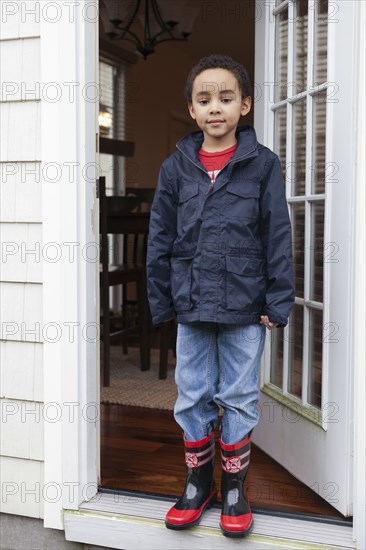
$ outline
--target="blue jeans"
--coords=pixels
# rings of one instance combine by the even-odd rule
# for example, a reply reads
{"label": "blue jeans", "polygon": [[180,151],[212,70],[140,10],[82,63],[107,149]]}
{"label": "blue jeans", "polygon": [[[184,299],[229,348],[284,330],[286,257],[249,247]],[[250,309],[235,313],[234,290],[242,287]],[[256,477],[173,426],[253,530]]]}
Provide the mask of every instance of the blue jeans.
{"label": "blue jeans", "polygon": [[259,395],[258,384],[259,363],[263,351],[265,338],[265,327],[260,324],[244,325],[203,322],[195,322],[187,324],[178,324],[177,345],[177,360],[175,378],[178,389],[178,396],[174,409],[174,417],[182,429],[186,440],[191,441],[201,440],[214,430],[218,422],[219,405],[224,409],[221,424],[221,437],[224,443],[231,444],[241,441],[257,424],[259,420],[257,405]]}

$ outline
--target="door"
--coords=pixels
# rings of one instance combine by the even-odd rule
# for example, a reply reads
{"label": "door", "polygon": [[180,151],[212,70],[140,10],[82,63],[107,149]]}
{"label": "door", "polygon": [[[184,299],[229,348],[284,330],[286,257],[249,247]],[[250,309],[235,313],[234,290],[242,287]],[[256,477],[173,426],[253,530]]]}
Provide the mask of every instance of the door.
{"label": "door", "polygon": [[351,233],[352,175],[351,149],[352,131],[349,114],[352,110],[352,79],[350,58],[342,54],[342,42],[346,36],[352,36],[353,15],[352,2],[333,2],[326,0],[257,1],[256,38],[256,86],[255,123],[258,139],[278,153],[282,164],[289,210],[292,222],[296,301],[287,327],[268,333],[262,364],[260,412],[261,420],[253,439],[256,444],[343,514],[352,515],[351,446],[352,371],[350,356],[352,288],[352,248],[348,239]]}

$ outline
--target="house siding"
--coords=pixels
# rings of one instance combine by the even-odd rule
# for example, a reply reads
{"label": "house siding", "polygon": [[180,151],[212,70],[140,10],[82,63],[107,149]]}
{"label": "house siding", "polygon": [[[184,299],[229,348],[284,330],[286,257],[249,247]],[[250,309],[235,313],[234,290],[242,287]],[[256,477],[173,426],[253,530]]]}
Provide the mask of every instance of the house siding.
{"label": "house siding", "polygon": [[1,248],[0,287],[0,359],[1,363],[0,392],[1,433],[0,439],[1,499],[1,512],[39,518],[43,518],[43,430],[44,426],[42,334],[42,237],[41,146],[40,31],[39,2],[28,1],[24,2],[1,2],[0,62],[1,68],[0,115],[0,127],[2,138],[0,148],[0,226]]}

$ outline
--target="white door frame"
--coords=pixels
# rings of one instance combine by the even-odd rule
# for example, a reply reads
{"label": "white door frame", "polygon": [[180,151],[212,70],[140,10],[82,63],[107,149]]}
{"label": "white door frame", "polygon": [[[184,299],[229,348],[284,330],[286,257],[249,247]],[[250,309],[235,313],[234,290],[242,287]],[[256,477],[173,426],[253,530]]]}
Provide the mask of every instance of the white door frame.
{"label": "white door frame", "polygon": [[354,446],[353,488],[354,494],[354,539],[357,543],[358,548],[366,548],[366,530],[364,520],[366,516],[366,473],[365,469],[366,459],[366,415],[365,396],[366,380],[365,367],[366,363],[365,326],[364,322],[366,297],[365,289],[366,271],[366,248],[365,244],[366,226],[366,195],[365,191],[366,171],[366,161],[365,157],[366,143],[366,43],[364,30],[366,26],[366,2],[356,2],[357,6],[355,16],[359,23],[357,28],[355,40],[359,42],[359,47],[355,53],[355,70],[354,103],[357,107],[353,114],[353,127],[355,131],[354,168],[354,228],[353,233],[355,254],[354,279],[354,320],[352,340],[352,362],[355,366],[354,373],[354,404],[353,408],[354,428],[353,438]]}
{"label": "white door frame", "polygon": [[[98,49],[98,23],[92,21],[92,8],[88,14],[87,7],[98,7],[98,0],[85,0],[81,5],[63,6],[61,19],[56,22],[43,18],[41,24],[41,48],[42,90],[49,82],[57,83],[64,93],[58,102],[42,101],[42,166],[56,162],[62,174],[61,179],[53,183],[43,178],[43,244],[56,243],[55,250],[62,250],[59,261],[45,261],[43,268],[43,325],[61,330],[61,337],[52,341],[51,334],[44,341],[44,386],[45,418],[44,515],[44,527],[63,529],[63,509],[78,510],[81,502],[91,499],[96,494],[99,477],[99,424],[94,404],[99,404],[99,366],[98,341],[94,342],[92,333],[85,330],[99,324],[98,310],[99,294],[99,263],[84,260],[82,249],[91,259],[93,247],[98,243],[98,202],[95,197],[95,186],[91,173],[87,182],[84,177],[85,169],[96,161],[97,105],[76,92],[97,81]],[[358,367],[355,371],[355,448],[354,483],[357,487],[354,514],[355,525],[354,532],[359,548],[366,547],[363,523],[365,512],[365,492],[359,489],[364,486],[365,437],[364,370]],[[356,300],[353,333],[353,358],[356,366],[361,367],[365,364],[364,332],[363,328],[364,304]],[[355,237],[362,235],[363,204],[364,188],[356,185]],[[355,293],[358,298],[364,292],[364,257],[359,252],[356,258]],[[360,70],[357,74],[359,116],[365,92],[364,53],[357,58]],[[357,14],[359,40],[364,42],[363,31],[366,19],[364,3],[354,1]],[[357,159],[362,159],[365,142],[365,126],[359,125]],[[365,182],[365,162],[355,165],[355,181]],[[69,178],[70,163],[75,163],[74,180]],[[71,102],[68,93],[71,88],[75,90],[75,99]],[[265,8],[266,0],[258,0],[258,5]],[[70,11],[75,14],[72,25]],[[262,125],[257,117],[258,128]]]}
{"label": "white door frame", "polygon": [[63,529],[62,509],[78,509],[80,503],[90,498],[96,493],[99,473],[99,340],[96,329],[99,333],[99,260],[98,255],[99,233],[99,206],[96,197],[96,154],[99,102],[97,97],[98,73],[98,1],[87,0],[73,3],[59,3],[59,9],[54,12],[49,11],[41,16],[42,170],[43,230],[43,335],[44,379],[44,527]]}
{"label": "white door frame", "polygon": [[[364,283],[365,263],[364,238],[364,191],[365,171],[364,158],[365,130],[362,112],[364,113],[365,69],[364,51],[360,53],[360,43],[365,21],[365,2],[335,2],[331,1],[332,13],[342,17],[341,21],[343,28],[348,27],[352,31],[346,35],[353,37],[351,53],[352,63],[344,57],[344,33],[340,37],[339,24],[329,32],[329,64],[331,77],[327,79],[338,85],[341,93],[350,95],[348,104],[353,106],[353,121],[350,122],[350,111],[331,118],[332,132],[343,137],[332,144],[331,158],[342,158],[346,153],[348,168],[346,176],[339,180],[348,182],[348,190],[351,199],[349,207],[352,212],[349,234],[338,239],[345,244],[345,250],[350,247],[351,268],[348,276],[351,287],[346,289],[349,295],[348,317],[345,321],[347,346],[344,350],[347,364],[356,366],[348,379],[354,401],[347,402],[346,422],[349,426],[349,439],[346,443],[353,451],[349,461],[349,480],[347,490],[355,489],[353,513],[356,539],[360,548],[365,547],[365,536],[362,524],[365,513],[365,484],[360,482],[365,479],[364,467],[365,461],[365,430],[364,397],[364,393],[365,338],[360,332],[360,310],[365,310],[364,289],[359,286]],[[259,140],[271,147],[273,137],[264,133],[272,126],[268,120],[272,115],[270,107],[271,101],[270,95],[271,87],[268,76],[273,74],[273,54],[270,50],[272,42],[270,36],[275,26],[268,24],[272,17],[270,11],[274,4],[264,0],[257,0],[256,68],[257,100],[255,114],[255,125]],[[260,425],[254,436],[254,440],[260,446],[265,440]],[[333,318],[337,318],[338,301],[333,299],[332,312]],[[339,200],[335,217],[342,219]],[[271,399],[264,395],[267,406]],[[332,296],[336,296],[333,282]],[[343,55],[343,64],[338,68]],[[339,224],[338,235],[343,225]],[[266,348],[268,359],[268,341]]]}

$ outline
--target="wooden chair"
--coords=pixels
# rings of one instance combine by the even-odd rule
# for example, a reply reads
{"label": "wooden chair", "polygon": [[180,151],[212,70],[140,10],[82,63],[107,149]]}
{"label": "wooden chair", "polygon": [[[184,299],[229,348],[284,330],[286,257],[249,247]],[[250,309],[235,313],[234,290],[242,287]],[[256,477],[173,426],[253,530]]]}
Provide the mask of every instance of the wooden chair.
{"label": "wooden chair", "polygon": [[[147,239],[149,227],[149,213],[133,212],[139,203],[138,197],[106,196],[105,191],[105,177],[100,177],[99,182],[100,213],[101,255],[101,264],[102,270],[100,275],[101,293],[103,311],[102,320],[103,362],[103,386],[110,386],[110,347],[112,340],[119,336],[126,337],[132,334],[139,334],[140,360],[141,370],[148,370],[150,366],[149,314],[146,290],[146,266],[145,262]],[[121,285],[124,289],[129,283],[134,283],[136,287],[137,315],[137,323],[126,327],[126,316],[122,310],[123,326],[111,332],[111,320],[109,295],[111,286]],[[108,235],[123,235],[123,261],[121,265],[110,265],[109,258]]]}
{"label": "wooden chair", "polygon": [[[139,212],[150,212],[151,206],[155,193],[155,189],[151,188],[144,188],[126,187],[125,192],[126,200],[128,199],[132,201],[138,201],[137,210]],[[122,305],[122,309],[124,317],[124,322],[127,322],[128,314],[128,308],[136,302],[128,298],[128,290],[126,286],[123,287]],[[123,338],[123,351],[126,355],[128,352],[128,339],[126,335]]]}
{"label": "wooden chair", "polygon": [[[176,330],[176,325],[175,321],[170,321],[172,322],[164,323],[159,329],[159,346],[160,350],[159,365],[159,379],[166,379],[167,375],[169,349],[172,349],[175,356]],[[150,211],[151,205],[153,201],[155,193],[155,188],[139,187],[140,188],[132,187],[126,187],[126,197],[135,197],[140,199],[141,203],[138,208],[141,211]]]}
{"label": "wooden chair", "polygon": [[150,211],[151,206],[155,193],[155,188],[146,188],[126,187],[126,197],[135,197],[140,199],[139,211]]}

